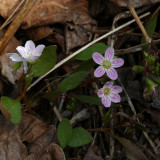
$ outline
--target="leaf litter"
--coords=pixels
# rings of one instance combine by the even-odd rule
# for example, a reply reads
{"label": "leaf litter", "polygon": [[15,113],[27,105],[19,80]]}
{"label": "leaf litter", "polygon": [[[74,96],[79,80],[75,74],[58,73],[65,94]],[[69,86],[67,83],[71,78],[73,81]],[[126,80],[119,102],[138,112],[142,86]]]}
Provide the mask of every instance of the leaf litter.
{"label": "leaf litter", "polygon": [[[144,82],[141,75],[136,75],[129,69],[135,64],[142,64],[142,54],[135,52],[136,53],[122,56],[125,60],[125,64],[126,70],[120,69],[118,73],[121,80],[138,113],[144,116],[135,117],[130,109],[124,94],[122,94],[122,104],[114,106],[118,112],[126,114],[133,118],[127,118],[122,114],[117,115],[113,113],[110,118],[114,120],[114,127],[110,124],[102,125],[102,115],[106,113],[105,109],[101,110],[97,108],[98,104],[86,103],[75,98],[71,100],[63,101],[61,97],[51,102],[59,106],[60,103],[64,108],[59,109],[64,118],[72,119],[78,113],[83,109],[86,108],[90,111],[90,115],[85,119],[84,113],[79,116],[79,120],[73,125],[81,126],[88,128],[103,128],[91,133],[94,138],[92,145],[87,145],[77,148],[67,148],[63,151],[59,145],[56,129],[57,117],[52,113],[50,117],[51,105],[45,98],[41,98],[40,95],[44,90],[40,91],[46,84],[41,84],[27,95],[30,105],[36,96],[38,100],[36,105],[31,108],[32,112],[25,113],[26,108],[22,106],[22,118],[21,122],[18,126],[14,126],[11,122],[7,121],[3,116],[0,116],[0,159],[44,160],[53,160],[51,159],[61,160],[66,158],[71,159],[100,160],[109,157],[109,159],[129,159],[133,160],[158,159],[160,154],[154,153],[154,149],[150,142],[151,141],[155,144],[159,152],[159,132],[158,128],[160,124],[159,116],[159,94],[154,97],[149,95],[149,100],[144,100],[142,96],[144,91]],[[38,43],[43,42],[47,45],[58,45],[57,57],[58,61],[62,60],[67,54],[70,54],[77,49],[92,41],[96,38],[111,30],[113,19],[118,14],[128,10],[126,0],[112,0],[104,2],[100,1],[74,0],[37,0],[31,10],[23,20],[22,25],[8,44],[3,53],[16,53],[15,47],[24,44],[29,38]],[[126,27],[115,34],[116,38],[114,40],[116,51],[120,48],[129,48],[141,43],[141,39],[142,35],[135,23],[132,26]],[[2,55],[0,59],[1,63],[1,74],[11,86],[15,85],[22,74],[22,67],[17,72],[13,71],[10,63],[6,56]],[[90,96],[94,97],[93,85],[87,77],[88,84],[80,84],[80,87],[74,88],[74,91],[68,91],[66,96],[74,98],[74,95],[82,95],[82,97]],[[71,62],[63,67],[54,74],[50,76],[51,80],[50,83],[55,82],[49,86],[53,89],[57,87],[61,79],[62,73],[67,75],[76,65],[81,65],[80,61],[75,63]],[[144,0],[140,2],[135,0],[128,3],[137,9],[139,13],[146,11],[154,11],[158,6],[159,0]],[[4,19],[8,18],[20,2],[20,0],[2,0],[0,7],[0,14]],[[104,126],[110,131],[114,128],[116,141],[112,144],[108,137],[112,136],[112,132],[102,131]],[[146,139],[142,133],[143,127],[144,124],[146,129],[147,127],[150,139]],[[158,26],[153,34],[153,38],[159,36]],[[135,119],[138,117],[142,124],[139,124],[140,129],[136,128],[137,121]],[[24,6],[22,5],[14,15],[12,21],[18,14],[19,10]],[[150,108],[140,109],[140,105],[149,107]],[[1,31],[1,38],[7,30]],[[101,41],[108,44],[107,38]],[[64,106],[69,105],[69,112]],[[1,90],[3,96],[8,94]],[[159,88],[157,87],[155,92],[159,93]],[[3,86],[7,85],[1,79]],[[45,100],[44,106],[40,103]],[[146,25],[147,18],[143,21]],[[118,24],[124,24],[120,20]],[[44,119],[46,115],[49,119]],[[140,147],[139,143],[145,147]],[[11,88],[11,92],[15,93]],[[112,156],[111,152],[115,153]],[[115,147],[108,147],[112,145]],[[91,82],[96,80],[92,79]]]}

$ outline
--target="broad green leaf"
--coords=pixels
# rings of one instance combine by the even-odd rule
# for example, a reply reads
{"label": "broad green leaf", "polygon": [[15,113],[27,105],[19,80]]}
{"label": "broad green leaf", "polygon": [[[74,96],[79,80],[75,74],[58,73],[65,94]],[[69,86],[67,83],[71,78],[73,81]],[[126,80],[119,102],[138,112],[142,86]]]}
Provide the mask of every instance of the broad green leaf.
{"label": "broad green leaf", "polygon": [[76,127],[78,128],[74,128],[72,131],[72,137],[68,145],[68,146],[73,147],[79,147],[87,144],[91,142],[92,141],[92,137],[85,129],[81,127]]}
{"label": "broad green leaf", "polygon": [[58,87],[58,89],[61,93],[62,91],[63,93],[73,89],[79,86],[79,85],[85,78],[88,74],[86,71],[81,71],[79,72],[73,73],[63,80],[61,81]]}
{"label": "broad green leaf", "polygon": [[92,58],[92,54],[95,52],[102,53],[100,54],[104,53],[105,53],[105,52],[108,47],[106,44],[102,43],[97,43],[92,46],[86,49],[80,53],[76,56],[73,58],[79,60],[86,61]]}
{"label": "broad green leaf", "polygon": [[127,158],[131,160],[148,160],[147,158],[141,150],[132,142],[128,139],[116,136],[114,136],[122,145],[125,149],[126,151]]}
{"label": "broad green leaf", "polygon": [[5,117],[9,120],[14,124],[16,125],[20,123],[21,117],[21,105],[19,100],[14,100],[8,97],[1,97],[1,106],[0,108]]}
{"label": "broad green leaf", "polygon": [[61,95],[61,92],[56,90],[54,91],[50,91],[45,93],[44,96],[46,98],[52,102],[55,103],[56,99]]}
{"label": "broad green leaf", "polygon": [[76,68],[74,72],[83,71],[85,71],[89,69],[95,65],[97,64],[91,59],[89,60],[84,62],[79,66]]}
{"label": "broad green leaf", "polygon": [[100,98],[92,96],[84,95],[74,95],[75,99],[76,97],[77,99],[87,103],[98,105],[102,105],[101,100]]}
{"label": "broad green leaf", "polygon": [[[149,37],[152,37],[156,27],[158,15],[159,13],[158,11],[150,20],[146,27],[146,32],[147,32]],[[144,43],[146,43],[146,38],[145,40],[144,35],[141,40],[142,45]],[[145,51],[147,51],[148,45],[145,45],[142,49]]]}
{"label": "broad green leaf", "polygon": [[60,145],[62,148],[63,149],[67,146],[70,141],[72,137],[72,127],[69,120],[67,119],[63,119],[59,124],[57,130],[57,134]]}
{"label": "broad green leaf", "polygon": [[52,46],[46,47],[44,49],[41,56],[40,57],[37,61],[36,63],[32,64],[31,73],[30,71],[29,76],[31,76],[38,77],[43,75],[51,69],[53,68],[56,63],[57,58],[56,53],[56,49],[57,47],[53,45]]}

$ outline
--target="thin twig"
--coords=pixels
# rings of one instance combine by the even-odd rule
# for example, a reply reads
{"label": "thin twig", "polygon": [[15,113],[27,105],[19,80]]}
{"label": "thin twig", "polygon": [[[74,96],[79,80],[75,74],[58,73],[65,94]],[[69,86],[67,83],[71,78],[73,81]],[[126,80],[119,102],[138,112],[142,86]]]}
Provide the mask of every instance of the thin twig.
{"label": "thin twig", "polygon": [[141,21],[140,20],[140,19],[137,14],[133,6],[132,6],[128,4],[128,7],[131,13],[135,19],[137,23],[145,38],[148,43],[151,43],[151,39],[148,35]]}
{"label": "thin twig", "polygon": [[[35,85],[45,77],[56,69],[61,66],[72,58],[77,55],[84,50],[97,42],[105,38],[121,29],[133,23],[134,21],[135,23],[135,19],[134,19],[130,21],[126,23],[125,23],[122,25],[107,33],[91,42],[86,45],[72,54],[67,57],[63,60],[57,64],[49,71],[45,74],[37,79],[34,83],[33,82],[27,90],[28,91]],[[145,17],[149,15],[151,13],[149,12],[146,13],[139,17],[140,19]]]}

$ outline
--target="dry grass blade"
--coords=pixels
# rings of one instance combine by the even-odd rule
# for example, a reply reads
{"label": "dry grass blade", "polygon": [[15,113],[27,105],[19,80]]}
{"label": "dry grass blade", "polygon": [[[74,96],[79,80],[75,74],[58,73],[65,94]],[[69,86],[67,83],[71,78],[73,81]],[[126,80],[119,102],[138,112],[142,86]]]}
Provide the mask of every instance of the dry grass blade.
{"label": "dry grass blade", "polygon": [[9,28],[5,34],[0,42],[0,53],[1,55],[4,48],[5,48],[9,41],[13,36],[18,29],[21,24],[22,21],[26,15],[33,5],[36,0],[27,0],[26,3],[16,18],[11,24]]}
{"label": "dry grass blade", "polygon": [[7,19],[4,23],[0,28],[0,30],[1,30],[7,26],[5,25],[8,25],[13,19],[13,17],[17,11],[25,1],[26,0],[22,0],[13,12]]}
{"label": "dry grass blade", "polygon": [[[28,91],[35,85],[45,77],[56,69],[58,68],[68,61],[72,58],[77,55],[84,50],[97,42],[109,36],[123,28],[133,23],[134,21],[135,23],[135,19],[134,19],[130,21],[126,23],[125,23],[122,25],[107,33],[91,42],[75,52],[69,56],[67,57],[63,60],[54,66],[54,68],[53,68],[48,72],[42,76],[40,77],[32,84],[31,85],[27,90]],[[151,13],[149,12],[146,13],[139,17],[140,19],[145,17],[149,15]]]}

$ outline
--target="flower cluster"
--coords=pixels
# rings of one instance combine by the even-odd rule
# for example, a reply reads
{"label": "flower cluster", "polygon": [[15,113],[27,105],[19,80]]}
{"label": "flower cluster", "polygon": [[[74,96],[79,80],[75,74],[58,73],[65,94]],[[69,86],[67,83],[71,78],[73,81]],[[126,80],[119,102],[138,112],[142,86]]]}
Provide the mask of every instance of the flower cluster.
{"label": "flower cluster", "polygon": [[45,46],[43,45],[38,45],[36,48],[35,45],[33,42],[33,41],[30,40],[25,43],[25,47],[21,46],[19,46],[16,48],[17,50],[20,54],[14,53],[6,53],[9,57],[10,55],[10,59],[14,62],[12,63],[23,62],[24,69],[24,73],[27,73],[28,67],[27,62],[32,63],[40,57]]}
{"label": "flower cluster", "polygon": [[[100,65],[95,71],[94,73],[95,77],[100,77],[104,75],[106,73],[108,77],[112,80],[116,80],[118,77],[117,71],[113,68],[117,68],[120,67],[124,64],[124,60],[121,58],[115,58],[114,55],[114,48],[110,47],[106,50],[104,57],[99,53],[96,52],[92,55],[93,59],[96,63]],[[97,93],[98,95],[98,97],[100,97],[104,106],[106,107],[110,107],[111,103],[112,102],[116,103],[120,102],[121,99],[118,93],[122,92],[122,87],[118,86],[113,86],[113,82],[109,81],[111,82],[107,82],[103,87],[104,88],[99,89]]]}

